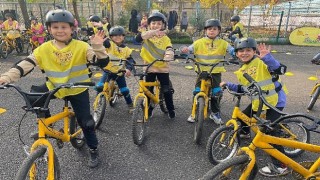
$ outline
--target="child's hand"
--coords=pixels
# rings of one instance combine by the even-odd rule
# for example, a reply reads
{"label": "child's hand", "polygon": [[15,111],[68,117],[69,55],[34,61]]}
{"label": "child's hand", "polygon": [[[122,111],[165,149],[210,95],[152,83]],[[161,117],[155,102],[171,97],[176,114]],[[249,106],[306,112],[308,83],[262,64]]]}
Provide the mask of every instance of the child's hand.
{"label": "child's hand", "polygon": [[226,87],[227,83],[222,81],[220,84],[220,87],[224,89]]}
{"label": "child's hand", "polygon": [[0,85],[8,84],[8,82],[1,78],[0,79]]}
{"label": "child's hand", "polygon": [[91,44],[98,44],[102,45],[103,43],[107,38],[105,38],[105,34],[103,30],[98,31],[95,35],[91,36],[90,35],[90,40]]}
{"label": "child's hand", "polygon": [[127,69],[126,70],[125,77],[130,77],[131,75],[131,71]]}
{"label": "child's hand", "polygon": [[268,46],[265,45],[265,43],[261,43],[257,45],[257,48],[260,54],[259,57],[262,58],[268,54],[269,52],[270,54],[271,46],[270,45]]}
{"label": "child's hand", "polygon": [[181,52],[184,53],[188,53],[189,50],[188,47],[183,47],[182,49],[181,47]]}

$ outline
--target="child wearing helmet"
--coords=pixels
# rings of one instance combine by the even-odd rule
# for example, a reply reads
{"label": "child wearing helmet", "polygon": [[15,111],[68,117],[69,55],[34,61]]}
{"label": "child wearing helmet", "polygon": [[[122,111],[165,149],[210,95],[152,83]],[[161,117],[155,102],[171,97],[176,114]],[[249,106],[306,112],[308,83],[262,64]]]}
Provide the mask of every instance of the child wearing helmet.
{"label": "child wearing helmet", "polygon": [[[215,19],[210,19],[205,22],[204,29],[206,36],[200,39],[196,40],[193,44],[188,47],[182,48],[180,52],[185,53],[193,52],[195,56],[195,60],[199,62],[210,63],[218,63],[219,61],[224,60],[227,51],[232,55],[234,50],[233,47],[228,44],[228,42],[220,38],[219,35],[221,31],[221,24],[219,20]],[[219,85],[221,81],[221,73],[226,71],[223,64],[219,64],[215,67],[214,67],[211,73],[212,81],[211,86],[212,84],[211,111],[212,111],[209,117],[211,119],[217,124],[223,124],[220,114],[220,110],[219,106],[220,100],[222,96],[222,92]],[[199,93],[201,83],[199,76],[196,81],[195,89],[194,91],[194,95]],[[200,67],[202,71],[209,71],[211,67],[205,67]],[[191,115],[187,120],[189,122],[195,122]]]}
{"label": "child wearing helmet", "polygon": [[[103,32],[99,32],[95,36],[91,38],[92,48],[86,43],[78,40],[72,39],[74,17],[69,11],[61,9],[56,9],[48,12],[46,16],[46,25],[48,30],[54,39],[44,43],[34,50],[32,54],[17,63],[7,72],[0,75],[0,84],[15,82],[32,71],[37,65],[46,76],[46,83],[40,86],[34,86],[30,89],[35,92],[45,92],[53,89],[60,84],[63,83],[90,82],[90,72],[87,66],[89,63],[104,67],[108,64],[109,60],[107,55],[103,46],[104,37]],[[92,168],[97,166],[99,162],[98,157],[98,142],[94,127],[94,121],[90,112],[90,108],[89,93],[87,88],[75,88],[71,89],[60,89],[55,95],[56,98],[63,98],[67,97],[71,103],[73,109],[78,123],[82,129],[89,149],[90,154],[88,166]],[[48,118],[51,114],[46,114]]]}
{"label": "child wearing helmet", "polygon": [[[228,86],[229,89],[236,92],[243,92],[243,87],[248,86],[249,82],[243,77],[244,72],[248,74],[257,82],[263,83],[261,89],[269,92],[268,94],[264,94],[264,96],[269,103],[278,109],[282,111],[286,104],[286,95],[288,92],[285,86],[282,82],[278,74],[279,68],[281,68],[281,64],[270,54],[271,47],[264,44],[257,45],[256,41],[252,38],[242,38],[235,41],[235,49],[236,55],[243,64],[235,73],[240,83],[241,84],[236,84],[229,82],[221,82],[220,85],[221,87]],[[270,177],[277,176],[285,175],[289,172],[287,167],[276,159],[271,156],[272,162],[265,167],[259,170],[262,175]],[[252,114],[256,113],[259,105],[259,99],[253,100],[251,104],[246,108],[242,112],[248,116],[248,117],[252,117]],[[272,109],[268,109],[264,106],[262,110],[266,110],[266,119],[272,121],[273,121],[282,116]],[[241,120],[242,129],[240,132],[240,138],[250,138],[250,127],[246,126]],[[273,145],[278,151],[284,152],[284,147],[277,145]],[[279,131],[275,130],[270,133],[271,135],[279,137]],[[255,51],[258,50],[260,54],[258,56]]]}
{"label": "child wearing helmet", "polygon": [[[8,31],[7,36],[10,38],[15,39],[16,42],[19,49],[19,52],[22,52],[23,50],[23,46],[21,38],[20,29],[19,23],[15,20],[13,14],[9,13],[7,13],[6,12],[5,17],[7,20],[3,22],[2,26],[2,30],[4,31]],[[10,36],[12,37],[9,37]]]}
{"label": "child wearing helmet", "polygon": [[238,38],[248,37],[246,32],[244,28],[244,26],[240,21],[240,16],[236,15],[235,15],[231,17],[230,22],[231,20],[232,30],[229,35],[229,39],[233,42]]}
{"label": "child wearing helmet", "polygon": [[45,29],[43,25],[41,24],[43,23],[38,22],[37,18],[36,17],[32,17],[31,20],[31,29],[32,35],[31,39],[34,43],[35,42],[37,41],[39,44],[40,45],[44,43],[45,31]]}
{"label": "child wearing helmet", "polygon": [[96,15],[92,15],[94,16],[90,16],[89,21],[91,25],[91,27],[88,27],[88,32],[91,32],[91,33],[87,34],[90,36],[92,35],[92,32],[95,34],[99,31],[102,30],[105,32],[105,36],[108,37],[109,37],[109,35],[108,24],[103,24],[100,17]]}
{"label": "child wearing helmet", "polygon": [[[103,75],[100,80],[97,84],[96,88],[98,92],[101,92],[103,88],[104,82],[108,82],[112,79],[116,81],[121,93],[124,97],[127,105],[128,105],[129,109],[129,113],[133,113],[133,107],[132,98],[131,98],[129,89],[127,86],[125,78],[131,76],[131,72],[133,68],[133,66],[132,66],[135,62],[131,55],[132,51],[129,47],[124,44],[125,34],[125,29],[121,26],[115,26],[110,29],[110,39],[106,39],[103,44],[106,49],[106,51],[111,59],[118,59],[121,61],[126,61],[124,65],[125,65],[125,69],[126,71],[125,76],[120,76],[116,74],[110,74],[106,72],[103,72]],[[115,65],[110,61],[108,65],[103,69],[105,69],[112,72],[112,71],[116,71],[117,72],[120,68],[124,68],[117,65]]]}
{"label": "child wearing helmet", "polygon": [[[167,61],[174,60],[174,53],[171,41],[169,37],[167,36],[165,31],[166,27],[166,18],[161,12],[155,11],[149,15],[147,20],[148,26],[148,30],[143,32],[138,33],[134,40],[139,43],[143,43],[140,55],[145,63],[149,64],[158,59],[162,59]],[[156,62],[149,69],[147,73],[146,80],[148,82],[152,82],[158,79],[160,83],[161,88],[164,94],[165,102],[167,107],[169,119],[175,118],[175,110],[173,102],[173,91],[171,85],[169,74],[169,62]],[[149,117],[152,117],[153,113],[153,106],[149,106]]]}

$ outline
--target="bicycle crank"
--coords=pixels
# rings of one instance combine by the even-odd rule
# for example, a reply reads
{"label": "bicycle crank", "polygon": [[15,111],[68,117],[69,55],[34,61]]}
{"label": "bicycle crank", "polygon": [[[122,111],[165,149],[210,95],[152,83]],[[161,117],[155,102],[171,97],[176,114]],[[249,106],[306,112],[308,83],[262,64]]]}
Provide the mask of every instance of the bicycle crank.
{"label": "bicycle crank", "polygon": [[[305,161],[298,164],[302,165],[304,168],[308,169],[312,168],[310,167],[315,163],[310,161],[309,161]],[[305,178],[300,174],[292,170],[292,172],[291,173],[294,178],[298,180],[304,180]],[[315,177],[320,177],[320,172],[316,172],[313,174],[315,175],[307,179],[310,180],[314,180],[317,178]]]}

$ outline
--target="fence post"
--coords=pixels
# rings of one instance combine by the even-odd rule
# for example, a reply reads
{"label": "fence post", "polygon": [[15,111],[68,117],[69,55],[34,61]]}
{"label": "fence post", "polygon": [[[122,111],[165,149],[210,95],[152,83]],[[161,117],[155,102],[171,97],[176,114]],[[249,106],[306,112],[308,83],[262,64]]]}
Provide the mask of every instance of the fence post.
{"label": "fence post", "polygon": [[248,22],[247,34],[249,35],[250,27],[251,22],[252,10],[252,2],[250,5],[249,17]]}
{"label": "fence post", "polygon": [[287,18],[285,32],[285,37],[287,37],[287,33],[289,20],[290,16],[291,6],[291,2],[289,2],[289,8]]}
{"label": "fence post", "polygon": [[283,16],[284,12],[285,11],[281,11],[280,22],[279,23],[277,35],[276,39],[276,43],[278,43],[281,26]]}

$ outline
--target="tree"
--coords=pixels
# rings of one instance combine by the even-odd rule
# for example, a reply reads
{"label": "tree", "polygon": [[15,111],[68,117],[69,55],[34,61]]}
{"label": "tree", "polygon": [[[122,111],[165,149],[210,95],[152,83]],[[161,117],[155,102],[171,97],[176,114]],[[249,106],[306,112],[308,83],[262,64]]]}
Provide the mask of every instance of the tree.
{"label": "tree", "polygon": [[72,2],[72,4],[74,12],[75,17],[77,20],[79,24],[78,26],[81,27],[82,27],[82,26],[79,15],[77,7],[77,0],[68,0]]}
{"label": "tree", "polygon": [[18,0],[18,1],[22,14],[25,24],[25,27],[28,28],[32,25],[30,25],[29,16],[27,10],[26,1],[24,0]]}

